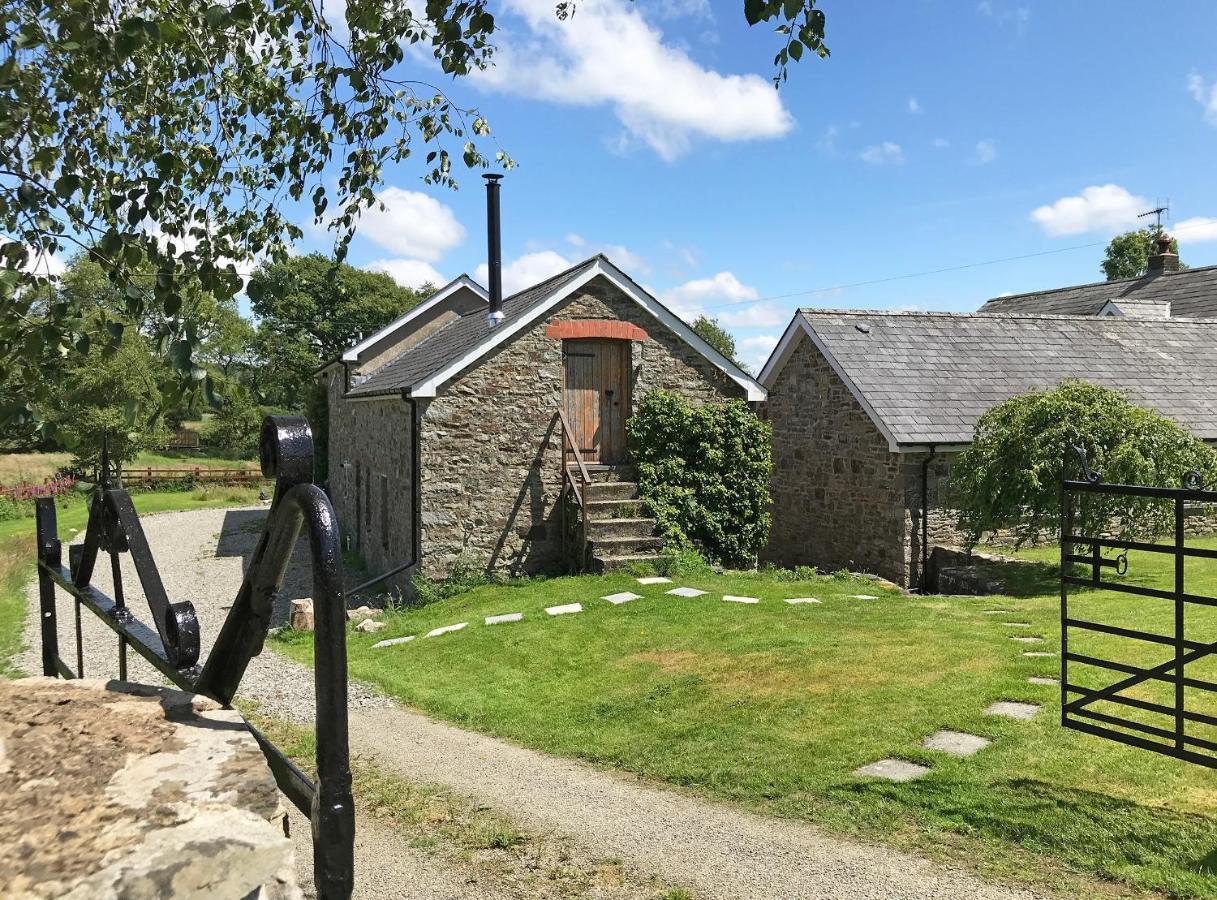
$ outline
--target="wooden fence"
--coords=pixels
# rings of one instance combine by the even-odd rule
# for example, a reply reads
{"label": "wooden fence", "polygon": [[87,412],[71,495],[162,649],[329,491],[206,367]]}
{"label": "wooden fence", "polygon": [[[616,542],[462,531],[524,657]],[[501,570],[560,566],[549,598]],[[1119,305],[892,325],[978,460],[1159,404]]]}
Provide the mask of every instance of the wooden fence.
{"label": "wooden fence", "polygon": [[198,466],[160,468],[150,467],[124,468],[121,472],[122,483],[128,486],[180,481],[199,483],[215,483],[233,485],[246,485],[258,483],[266,480],[259,469],[239,467],[229,468],[213,468]]}

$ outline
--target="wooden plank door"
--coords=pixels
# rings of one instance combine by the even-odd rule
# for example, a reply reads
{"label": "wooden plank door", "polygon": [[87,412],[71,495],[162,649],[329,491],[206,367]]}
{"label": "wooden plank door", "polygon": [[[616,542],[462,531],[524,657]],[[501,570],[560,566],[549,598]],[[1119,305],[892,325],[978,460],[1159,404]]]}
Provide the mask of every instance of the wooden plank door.
{"label": "wooden plank door", "polygon": [[630,343],[622,340],[581,339],[564,341],[564,402],[567,415],[585,461],[589,463],[619,463],[625,460],[625,423],[629,409],[628,383]]}

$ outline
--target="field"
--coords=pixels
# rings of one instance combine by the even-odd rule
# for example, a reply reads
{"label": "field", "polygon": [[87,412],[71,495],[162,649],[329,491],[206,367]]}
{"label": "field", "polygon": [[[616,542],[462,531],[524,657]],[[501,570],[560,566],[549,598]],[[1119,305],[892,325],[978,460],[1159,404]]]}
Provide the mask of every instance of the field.
{"label": "field", "polygon": [[[1059,658],[1023,656],[1023,652],[1059,649],[1059,603],[1048,566],[1028,597],[963,598],[905,596],[863,579],[818,577],[796,582],[772,573],[702,574],[681,581],[709,592],[697,598],[676,598],[627,576],[578,577],[483,587],[423,608],[389,614],[390,627],[376,635],[350,634],[350,673],[440,718],[555,754],[576,757],[773,814],[803,819],[950,860],[994,877],[1024,880],[1089,895],[1141,890],[1183,897],[1216,897],[1217,796],[1212,771],[1060,728],[1058,688],[1028,682],[1028,677],[1057,675]],[[1170,622],[1168,603],[1093,592],[1080,594],[1075,613],[1161,630]],[[853,770],[887,756],[931,765],[930,775],[903,785],[858,777]],[[939,728],[987,737],[993,744],[970,758],[953,758],[919,745]],[[1042,704],[1032,721],[1015,721],[982,713],[998,699]],[[373,641],[468,621],[463,631],[373,651]],[[1167,576],[1165,561],[1134,553],[1127,577],[1145,584]],[[1126,659],[1141,658],[1120,637],[1097,636],[1091,650]],[[293,656],[309,660],[312,642],[285,632],[274,645]],[[1217,612],[1201,608],[1191,618],[1192,635],[1213,635]],[[1191,589],[1211,593],[1217,586],[1217,572],[1196,566]],[[598,598],[629,589],[643,597],[616,607]],[[545,607],[578,602],[585,612],[547,617]],[[484,616],[523,612],[521,622],[485,626]],[[723,602],[724,593],[758,598],[756,605]],[[810,596],[820,604],[788,605],[784,599]],[[1211,699],[1194,698],[1199,708],[1217,714]],[[1043,643],[1018,643],[1016,635],[1043,637]]]}
{"label": "field", "polygon": [[[11,454],[0,454],[0,485],[7,486],[22,483],[40,483],[53,476],[58,469],[69,464],[72,458],[70,453],[15,453]],[[254,460],[235,460],[183,451],[142,452],[127,468],[158,468],[181,467],[231,468],[254,465]]]}

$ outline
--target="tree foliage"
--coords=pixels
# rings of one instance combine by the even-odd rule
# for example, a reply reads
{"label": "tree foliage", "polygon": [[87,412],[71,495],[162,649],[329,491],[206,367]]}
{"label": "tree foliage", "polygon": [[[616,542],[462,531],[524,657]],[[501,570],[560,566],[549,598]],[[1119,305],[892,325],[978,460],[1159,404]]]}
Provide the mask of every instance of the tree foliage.
{"label": "tree foliage", "polygon": [[[1141,277],[1147,273],[1149,256],[1156,252],[1156,243],[1160,230],[1156,225],[1145,229],[1130,231],[1113,237],[1107,246],[1101,268],[1107,281]],[[1170,246],[1171,252],[1178,254],[1179,250],[1177,241],[1172,239]],[[1187,267],[1180,262],[1180,269]]]}
{"label": "tree foliage", "polygon": [[627,424],[629,448],[637,467],[641,497],[667,540],[677,548],[691,545],[709,560],[730,564],[748,564],[768,539],[770,524],[769,478],[772,470],[770,425],[758,419],[743,400],[692,406],[681,396],[663,391],[653,391],[644,396]]}
{"label": "tree foliage", "polygon": [[[1132,405],[1118,392],[1082,381],[1063,381],[1057,389],[1012,398],[990,409],[979,419],[972,444],[959,455],[951,470],[951,502],[958,512],[958,525],[972,546],[990,531],[1011,530],[1019,543],[1036,540],[1059,529],[1059,483],[1064,465],[1074,478],[1083,474],[1072,448],[1081,448],[1091,468],[1101,472],[1105,482],[1179,487],[1186,471],[1198,471],[1207,483],[1217,476],[1217,452],[1170,420],[1154,412]],[[1115,527],[1127,536],[1152,536],[1170,528],[1173,522],[1173,508],[1159,500],[1092,495],[1085,498],[1078,527],[1090,535]]]}
{"label": "tree foliage", "polygon": [[734,339],[720,324],[717,319],[702,314],[692,324],[693,331],[723,356],[740,366],[740,364],[736,356],[736,347]]}
{"label": "tree foliage", "polygon": [[[484,0],[419,4],[406,0],[353,0],[327,5],[315,0],[0,0],[0,325],[0,381],[7,389],[0,419],[20,417],[59,380],[61,360],[93,342],[120,340],[103,326],[99,331],[68,302],[46,303],[37,288],[45,285],[56,256],[80,247],[104,268],[134,322],[156,310],[159,340],[170,345],[169,360],[184,390],[205,394],[211,376],[195,377],[203,311],[191,311],[181,300],[183,282],[225,301],[241,289],[240,266],[262,258],[281,263],[307,220],[333,230],[340,261],[361,212],[374,205],[388,166],[414,160],[427,183],[455,186],[454,159],[471,168],[513,164],[491,141],[488,123],[475,109],[460,108],[442,91],[412,78],[405,64],[407,46],[429,54],[446,78],[461,77],[491,63],[496,23]],[[749,23],[778,22],[777,83],[807,50],[824,57],[824,16],[813,0],[744,0]],[[560,18],[574,13],[574,0],[555,4]]]}
{"label": "tree foliage", "polygon": [[426,287],[417,292],[400,286],[388,275],[360,270],[317,253],[261,266],[251,277],[248,292],[253,312],[260,319],[254,344],[259,364],[254,386],[265,403],[288,409],[303,410],[316,368],[335,358],[362,337],[374,333],[418,304],[432,292]]}

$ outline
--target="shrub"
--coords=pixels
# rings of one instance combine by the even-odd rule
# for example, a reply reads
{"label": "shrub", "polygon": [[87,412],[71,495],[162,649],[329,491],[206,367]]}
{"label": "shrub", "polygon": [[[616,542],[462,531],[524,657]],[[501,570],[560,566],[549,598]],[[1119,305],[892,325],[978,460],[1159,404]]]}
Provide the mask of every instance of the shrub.
{"label": "shrub", "polygon": [[[1034,392],[1005,401],[980,417],[972,444],[959,455],[952,468],[950,501],[958,511],[958,526],[972,546],[986,533],[1007,528],[1013,532],[1018,545],[1055,532],[1059,526],[1059,484],[1064,464],[1070,465],[1070,474],[1081,478],[1081,466],[1070,448],[1082,448],[1091,469],[1101,472],[1106,483],[1180,486],[1184,474],[1195,469],[1207,483],[1217,476],[1217,453],[1164,416],[1132,405],[1119,392],[1072,379],[1047,392]],[[1116,526],[1123,537],[1152,536],[1167,530],[1173,524],[1172,504],[1145,498],[1094,495],[1081,504],[1079,529],[1091,535]]]}
{"label": "shrub", "polygon": [[263,414],[261,409],[245,398],[235,397],[227,401],[203,427],[201,441],[206,448],[237,459],[246,460],[258,457],[260,432]]}
{"label": "shrub", "polygon": [[627,424],[630,451],[637,465],[641,497],[675,551],[690,546],[710,561],[731,565],[749,564],[768,538],[770,523],[768,484],[771,471],[770,430],[741,400],[692,407],[679,395],[658,391],[647,394]]}

